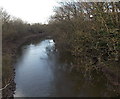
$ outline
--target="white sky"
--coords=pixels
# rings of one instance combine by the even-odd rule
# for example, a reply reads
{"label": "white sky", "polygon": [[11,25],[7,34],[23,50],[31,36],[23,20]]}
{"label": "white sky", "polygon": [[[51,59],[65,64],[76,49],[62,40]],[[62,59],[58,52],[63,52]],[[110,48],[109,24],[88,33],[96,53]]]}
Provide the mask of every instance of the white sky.
{"label": "white sky", "polygon": [[[0,0],[0,7],[3,7],[10,15],[20,18],[24,21],[26,21],[30,23],[47,23],[48,18],[53,14],[53,8],[55,5],[56,7],[58,3],[56,2],[61,1],[65,1],[67,0]],[[67,1],[72,1],[73,0],[69,0]],[[112,1],[114,0],[112,0],[110,0]],[[116,1],[118,0],[115,0]]]}
{"label": "white sky", "polygon": [[47,21],[51,14],[52,16],[53,12],[53,7],[58,4],[56,3],[61,0],[0,0],[0,7],[3,7],[10,15],[20,18],[25,21],[29,22],[30,23],[43,23],[43,24],[47,22]]}

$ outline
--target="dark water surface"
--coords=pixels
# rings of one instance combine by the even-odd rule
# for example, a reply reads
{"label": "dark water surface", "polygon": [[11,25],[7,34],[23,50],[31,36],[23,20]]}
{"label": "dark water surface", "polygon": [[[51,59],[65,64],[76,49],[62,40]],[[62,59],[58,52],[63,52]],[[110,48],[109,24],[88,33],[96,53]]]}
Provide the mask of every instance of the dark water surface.
{"label": "dark water surface", "polygon": [[55,51],[55,44],[53,40],[51,39],[47,39],[42,41],[37,44],[33,44],[27,45],[22,48],[22,52],[16,64],[16,68],[15,73],[16,71],[15,80],[16,86],[15,97],[70,97],[74,96],[83,97],[104,96],[111,96],[112,94],[112,92],[107,92],[109,87],[109,85],[103,81],[105,80],[99,77],[100,76],[97,77],[99,81],[97,82],[92,83],[88,81],[83,79],[84,78],[79,75],[79,76],[72,75],[68,72],[63,71],[61,68],[62,66],[63,68],[65,64],[64,63],[60,63],[58,56],[59,56],[57,51]]}

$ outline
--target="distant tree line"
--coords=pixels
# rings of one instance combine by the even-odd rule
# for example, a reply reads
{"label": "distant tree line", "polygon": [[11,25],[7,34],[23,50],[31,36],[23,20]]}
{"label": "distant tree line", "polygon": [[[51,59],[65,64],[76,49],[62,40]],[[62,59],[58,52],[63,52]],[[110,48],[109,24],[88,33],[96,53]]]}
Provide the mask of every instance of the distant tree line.
{"label": "distant tree line", "polygon": [[46,26],[39,23],[30,24],[21,20],[21,19],[14,17],[13,17],[6,12],[2,7],[0,10],[0,12],[2,16],[1,19],[2,17],[2,26],[3,40],[14,40],[18,38],[19,38],[32,34],[43,33],[44,31],[44,27]]}
{"label": "distant tree line", "polygon": [[0,9],[0,20],[2,20],[2,68],[3,66],[2,71],[3,71],[2,74],[3,88],[7,83],[8,85],[9,80],[13,77],[13,62],[15,57],[12,56],[14,56],[17,45],[19,45],[18,41],[19,42],[22,42],[23,38],[27,36],[30,36],[36,34],[40,34],[45,32],[45,29],[46,25],[43,25],[39,23],[30,24],[26,22],[23,21],[19,18],[14,17],[8,14],[5,9],[1,8]]}

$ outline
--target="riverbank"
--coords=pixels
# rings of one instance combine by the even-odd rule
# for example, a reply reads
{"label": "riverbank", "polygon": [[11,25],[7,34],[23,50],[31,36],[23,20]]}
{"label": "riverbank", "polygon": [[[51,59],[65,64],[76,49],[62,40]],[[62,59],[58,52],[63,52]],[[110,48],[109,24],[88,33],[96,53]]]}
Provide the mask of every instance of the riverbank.
{"label": "riverbank", "polygon": [[[11,73],[10,78],[7,83],[2,87],[4,88],[5,86],[5,89],[3,89],[3,97],[13,97],[14,92],[15,88],[14,78],[15,74],[15,70],[14,66],[15,60],[17,57],[18,49],[19,51],[20,47],[28,42],[28,43],[33,42],[31,43],[35,42],[38,38],[38,40],[43,39],[47,36],[47,34],[41,35],[42,34],[38,35],[32,35],[25,37],[21,39],[19,39],[16,41],[12,42],[8,42],[4,45],[5,46],[6,49],[3,51],[7,51],[3,53],[7,53],[10,57],[9,58],[9,61],[12,61],[7,65],[11,65],[12,66],[8,69],[11,69]],[[111,74],[112,73],[112,75],[114,74],[111,72],[109,71],[110,70],[103,67],[102,68],[100,64],[98,67],[100,66],[101,70],[103,71],[106,76],[107,74],[106,78],[110,81],[111,79],[112,84],[116,85],[114,86],[118,88],[119,88],[119,84],[117,83],[116,82],[116,75],[111,77],[113,78],[112,79],[110,78]],[[117,94],[118,92],[119,94],[119,90],[115,90]],[[112,88],[112,92],[114,89],[115,88]],[[5,45],[7,45],[9,46],[6,46]],[[7,88],[6,86],[7,84]],[[114,83],[113,82],[114,80]]]}
{"label": "riverbank", "polygon": [[[107,83],[108,83],[113,86],[109,88],[108,87],[109,91],[113,92],[112,91],[117,95],[115,96],[120,96],[120,72],[119,61],[112,61],[110,60],[106,62],[102,63],[103,62],[98,62],[95,64],[94,65],[88,64],[88,66],[85,65],[85,63],[79,63],[82,61],[80,60],[84,58],[82,56],[81,58],[79,57],[76,58],[75,56],[72,56],[72,59],[71,57],[67,57],[61,60],[66,61],[67,61],[66,59],[70,60],[67,62],[71,64],[67,67],[68,72],[69,71],[74,72],[78,72],[78,74],[81,72],[83,72],[84,75],[87,71],[88,75],[88,77],[91,76],[91,77],[95,75],[91,75],[93,71],[100,72],[102,73],[100,74],[103,74],[107,81]],[[71,56],[69,52],[66,56],[66,53],[68,52],[64,52],[62,48],[59,47],[61,47],[60,44],[56,42],[56,44],[58,44],[60,45],[57,45],[55,46],[59,48],[56,48],[60,50],[60,55],[63,55],[60,57]],[[86,62],[88,61],[86,60],[85,60]],[[71,59],[68,59],[69,58]],[[99,79],[99,76],[98,77]]]}
{"label": "riverbank", "polygon": [[39,40],[42,38],[46,37],[47,34],[45,33],[40,33],[42,34],[37,34],[24,37],[25,38],[20,38],[14,41],[10,41],[6,42],[3,41],[3,72],[2,79],[3,77],[2,86],[2,97],[13,97],[14,92],[15,88],[14,75],[15,77],[15,69],[14,64],[16,60],[17,56],[17,52],[20,47],[27,42],[30,42],[38,39]]}

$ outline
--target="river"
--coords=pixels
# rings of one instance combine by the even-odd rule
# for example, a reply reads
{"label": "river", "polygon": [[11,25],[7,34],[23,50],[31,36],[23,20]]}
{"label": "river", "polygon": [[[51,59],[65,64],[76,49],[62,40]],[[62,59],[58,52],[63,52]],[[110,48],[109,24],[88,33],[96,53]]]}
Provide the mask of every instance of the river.
{"label": "river", "polygon": [[17,60],[15,67],[16,67],[15,72],[15,78],[16,88],[15,92],[14,97],[90,97],[97,96],[95,97],[102,96],[110,96],[114,94],[110,92],[108,92],[108,88],[109,86],[106,82],[105,84],[105,80],[101,78],[97,79],[98,81],[99,82],[90,83],[89,81],[85,81],[81,75],[77,76],[73,75],[69,72],[66,72],[62,67],[67,64],[59,61],[59,55],[56,49],[55,48],[55,44],[53,40],[51,39],[46,39],[41,41],[36,44],[29,44],[22,47],[22,50],[20,55]]}

